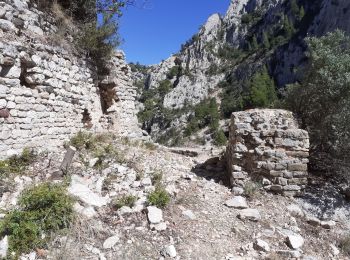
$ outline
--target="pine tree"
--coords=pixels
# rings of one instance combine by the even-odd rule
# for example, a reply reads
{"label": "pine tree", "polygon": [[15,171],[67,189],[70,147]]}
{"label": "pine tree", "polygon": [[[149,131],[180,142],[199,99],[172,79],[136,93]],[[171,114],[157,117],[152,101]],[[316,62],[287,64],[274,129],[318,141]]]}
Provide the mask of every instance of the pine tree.
{"label": "pine tree", "polygon": [[304,18],[305,14],[305,11],[303,5],[300,9],[299,15],[298,19],[299,17],[299,21],[300,21]]}
{"label": "pine tree", "polygon": [[299,7],[297,3],[296,0],[291,0],[291,8],[292,12],[295,17],[299,15],[299,10],[300,12]]}
{"label": "pine tree", "polygon": [[295,32],[295,30],[292,20],[291,22],[287,15],[285,15],[283,19],[283,28],[285,35],[286,38],[289,39],[292,37]]}
{"label": "pine tree", "polygon": [[263,34],[263,44],[265,48],[265,49],[269,50],[271,46],[270,43],[267,33],[264,31]]}
{"label": "pine tree", "polygon": [[258,44],[256,36],[254,34],[254,38],[253,36],[251,47],[252,45],[252,50],[255,51],[259,48],[259,44]]}
{"label": "pine tree", "polygon": [[248,99],[245,106],[252,107],[262,107],[260,108],[268,107],[276,101],[277,97],[274,80],[270,77],[268,71],[265,66],[262,71],[255,74],[249,84],[249,94]]}

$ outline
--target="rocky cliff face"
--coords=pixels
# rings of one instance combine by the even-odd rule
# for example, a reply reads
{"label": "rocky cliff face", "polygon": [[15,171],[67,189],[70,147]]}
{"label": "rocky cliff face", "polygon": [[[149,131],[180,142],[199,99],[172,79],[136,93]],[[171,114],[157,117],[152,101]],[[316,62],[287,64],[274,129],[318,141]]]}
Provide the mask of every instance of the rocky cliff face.
{"label": "rocky cliff face", "polygon": [[145,128],[156,138],[166,132],[162,125],[168,129],[185,127],[186,123],[193,114],[183,107],[192,107],[208,98],[215,97],[218,103],[221,103],[223,93],[222,84],[230,85],[230,93],[234,92],[237,96],[241,96],[244,89],[244,82],[250,80],[253,75],[265,65],[270,75],[274,80],[279,88],[296,81],[301,77],[302,68],[306,63],[305,53],[306,47],[304,39],[309,36],[320,36],[336,29],[340,29],[350,33],[348,12],[350,4],[347,0],[323,0],[319,1],[291,0],[232,0],[226,14],[222,17],[218,14],[212,15],[202,27],[198,33],[182,46],[181,51],[163,62],[150,68],[144,89],[157,89],[164,80],[170,80],[171,87],[158,103],[158,107],[178,112],[176,118],[182,118],[169,124],[163,124],[162,119],[154,117],[143,124]]}
{"label": "rocky cliff face", "polygon": [[0,159],[19,151],[26,146],[42,149],[53,148],[59,146],[72,135],[80,130],[87,129],[95,131],[112,130],[118,134],[129,136],[143,136],[138,126],[134,103],[136,92],[130,77],[130,68],[125,62],[123,53],[117,51],[109,65],[110,72],[108,76],[101,78],[87,58],[77,52],[67,44],[63,45],[62,39],[57,39],[58,28],[53,17],[40,11],[29,1],[8,0],[0,2]]}

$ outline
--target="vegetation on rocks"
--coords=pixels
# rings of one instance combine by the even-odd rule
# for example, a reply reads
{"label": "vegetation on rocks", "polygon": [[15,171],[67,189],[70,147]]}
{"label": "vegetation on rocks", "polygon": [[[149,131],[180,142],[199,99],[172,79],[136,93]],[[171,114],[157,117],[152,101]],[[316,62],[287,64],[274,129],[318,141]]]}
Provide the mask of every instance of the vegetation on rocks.
{"label": "vegetation on rocks", "polygon": [[163,208],[167,206],[170,201],[170,197],[169,193],[165,190],[165,188],[160,185],[157,185],[154,191],[150,193],[149,194],[147,198],[149,204],[155,206],[159,208]]}
{"label": "vegetation on rocks", "polygon": [[137,199],[138,198],[132,195],[124,195],[124,196],[118,199],[113,200],[112,203],[112,207],[116,209],[119,209],[125,206],[132,208],[134,206]]}
{"label": "vegetation on rocks", "polygon": [[25,169],[25,168],[31,164],[36,160],[37,156],[36,152],[32,149],[28,148],[24,148],[21,154],[19,155],[14,155],[5,160],[1,161],[0,162],[0,176],[9,175],[7,174],[14,173],[22,173]]}
{"label": "vegetation on rocks", "polygon": [[0,223],[0,233],[2,237],[6,235],[9,236],[9,252],[15,252],[17,258],[22,253],[27,253],[37,248],[43,248],[53,235],[59,231],[69,227],[74,219],[73,208],[73,200],[66,194],[64,186],[47,183],[43,183],[39,185],[25,190],[20,196],[18,204],[19,208],[8,213]]}

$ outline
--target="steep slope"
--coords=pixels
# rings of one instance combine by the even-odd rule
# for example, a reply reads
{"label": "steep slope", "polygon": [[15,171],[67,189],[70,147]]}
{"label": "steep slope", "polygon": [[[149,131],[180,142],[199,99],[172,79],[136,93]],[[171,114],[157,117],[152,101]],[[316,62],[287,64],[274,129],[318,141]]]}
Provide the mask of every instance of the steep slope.
{"label": "steep slope", "polygon": [[[336,29],[350,32],[348,11],[350,7],[350,2],[343,0],[336,1],[326,0],[319,1],[289,0],[236,0],[231,2],[226,14],[222,17],[218,14],[213,14],[202,27],[199,32],[183,45],[181,51],[159,64],[151,67],[145,81],[145,90],[139,100],[145,104],[139,115],[139,119],[143,124],[143,128],[149,132],[154,139],[169,144],[176,144],[184,137],[192,136],[194,131],[186,131],[187,127],[196,116],[196,108],[200,103],[207,105],[210,99],[214,97],[219,106],[222,118],[229,116],[231,112],[253,106],[242,99],[249,94],[249,83],[254,76],[266,66],[269,75],[280,89],[287,84],[293,83],[301,77],[302,68],[306,61],[305,54],[306,48],[304,38],[310,36],[320,36]],[[206,131],[205,140],[214,139],[218,131]],[[208,124],[198,123],[195,130],[202,128],[206,129]]]}

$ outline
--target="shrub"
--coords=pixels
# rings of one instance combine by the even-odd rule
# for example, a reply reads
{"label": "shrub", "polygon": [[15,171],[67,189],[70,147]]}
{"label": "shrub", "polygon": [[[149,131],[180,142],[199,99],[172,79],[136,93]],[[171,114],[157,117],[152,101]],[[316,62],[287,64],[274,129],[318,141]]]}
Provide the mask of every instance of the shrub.
{"label": "shrub", "polygon": [[25,170],[25,168],[35,161],[37,157],[37,155],[33,149],[28,148],[24,148],[21,154],[22,155],[14,155],[9,158],[6,160],[0,161],[0,175],[12,173],[20,173]]}
{"label": "shrub", "polygon": [[95,140],[93,140],[93,136],[92,134],[87,132],[79,131],[78,133],[71,138],[69,144],[73,146],[78,150],[86,149],[89,150],[94,148],[95,146]]}
{"label": "shrub", "polygon": [[137,199],[138,198],[132,195],[126,195],[118,199],[113,201],[112,203],[112,207],[116,209],[119,209],[125,206],[132,208],[134,206]]}
{"label": "shrub", "polygon": [[159,83],[158,92],[161,97],[163,97],[168,93],[170,92],[173,86],[171,82],[170,81],[166,79],[167,80],[164,80]]}
{"label": "shrub", "polygon": [[67,195],[63,186],[54,184],[44,183],[26,190],[22,193],[19,199],[19,208],[8,213],[0,225],[0,232],[1,236],[9,235],[9,252],[14,251],[18,257],[21,253],[26,253],[39,247],[44,247],[49,238],[49,235],[58,231],[69,227],[73,220],[73,199]]}
{"label": "shrub", "polygon": [[144,147],[149,150],[152,150],[153,151],[157,149],[157,146],[152,142],[146,142],[142,144],[144,145]]}
{"label": "shrub", "polygon": [[163,208],[168,205],[168,204],[170,201],[170,196],[166,190],[162,187],[161,186],[157,186],[155,190],[148,195],[148,200],[149,204],[155,206],[159,208]]}
{"label": "shrub", "polygon": [[163,173],[159,171],[155,172],[154,172],[151,177],[152,183],[153,185],[158,186],[160,185],[163,178]]}
{"label": "shrub", "polygon": [[178,65],[176,65],[172,67],[167,74],[167,78],[170,79],[174,79],[172,78],[176,77],[180,76],[181,71],[181,67]]}
{"label": "shrub", "polygon": [[214,144],[218,146],[224,146],[226,144],[227,140],[227,139],[222,129],[220,129],[214,132]]}
{"label": "shrub", "polygon": [[244,195],[249,198],[252,199],[256,197],[259,191],[259,184],[251,181],[249,181],[244,185],[243,189],[244,191]]}
{"label": "shrub", "polygon": [[347,235],[340,239],[339,246],[343,253],[346,255],[350,256],[350,234],[348,235]]}

